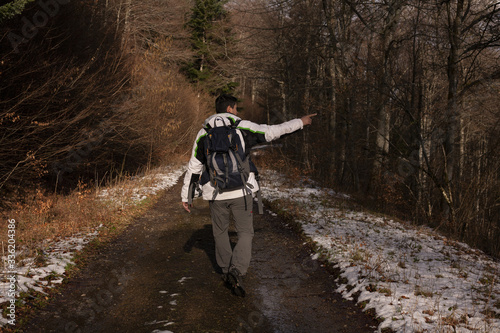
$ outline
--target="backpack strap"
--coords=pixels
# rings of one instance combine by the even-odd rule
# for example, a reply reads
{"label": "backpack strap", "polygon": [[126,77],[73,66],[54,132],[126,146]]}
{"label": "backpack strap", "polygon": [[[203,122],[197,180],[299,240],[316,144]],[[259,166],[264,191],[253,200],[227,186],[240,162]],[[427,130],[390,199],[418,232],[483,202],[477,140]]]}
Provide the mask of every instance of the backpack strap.
{"label": "backpack strap", "polygon": [[193,174],[191,177],[190,184],[188,190],[188,204],[191,205],[195,196],[196,192],[198,192],[198,195],[201,195],[201,189],[199,185],[200,181],[201,174]]}
{"label": "backpack strap", "polygon": [[[257,169],[250,159],[250,149],[248,149],[244,152],[247,156],[246,163],[243,163],[239,154],[235,154],[238,160],[238,164],[245,168],[245,173],[246,171],[249,176],[250,172],[254,172],[256,181],[260,189],[256,193],[257,199],[258,211],[259,215],[263,215],[263,205],[261,189],[259,182],[259,174]],[[247,181],[242,179],[243,183],[249,185],[250,189],[254,189],[252,185],[247,183]],[[236,127],[238,126],[241,120],[236,121],[234,125]],[[245,137],[247,134],[243,131],[241,131],[242,135]],[[245,199],[245,209],[247,209],[247,204]]]}
{"label": "backpack strap", "polygon": [[259,216],[263,214],[263,207],[261,191],[262,191],[259,186],[259,189],[256,194],[257,194],[257,200]]}

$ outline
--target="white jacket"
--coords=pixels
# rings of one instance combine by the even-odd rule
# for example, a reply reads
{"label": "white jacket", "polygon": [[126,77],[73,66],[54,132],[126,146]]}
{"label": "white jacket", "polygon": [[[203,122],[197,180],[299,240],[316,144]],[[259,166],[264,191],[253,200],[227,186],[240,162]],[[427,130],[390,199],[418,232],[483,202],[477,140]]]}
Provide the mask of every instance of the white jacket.
{"label": "white jacket", "polygon": [[[286,134],[294,132],[303,128],[303,123],[301,119],[295,119],[276,125],[264,125],[245,120],[242,120],[238,117],[230,113],[225,113],[221,114],[216,114],[206,119],[202,129],[198,132],[193,147],[192,152],[181,193],[182,202],[188,202],[188,195],[189,187],[192,178],[201,175],[204,166],[203,162],[204,158],[202,149],[198,149],[204,137],[207,133],[205,129],[208,123],[211,127],[216,127],[215,118],[221,118],[228,125],[237,121],[241,120],[237,127],[238,134],[242,143],[244,151],[248,153],[251,148],[258,144],[275,140]],[[227,191],[217,194],[215,200],[224,200],[237,198],[244,196],[244,191],[240,190],[234,190],[232,191]],[[203,195],[203,199],[208,200],[212,200],[215,188],[209,182],[202,186]],[[255,174],[251,172],[247,181],[253,186],[252,193],[259,190],[258,184],[255,178]]]}

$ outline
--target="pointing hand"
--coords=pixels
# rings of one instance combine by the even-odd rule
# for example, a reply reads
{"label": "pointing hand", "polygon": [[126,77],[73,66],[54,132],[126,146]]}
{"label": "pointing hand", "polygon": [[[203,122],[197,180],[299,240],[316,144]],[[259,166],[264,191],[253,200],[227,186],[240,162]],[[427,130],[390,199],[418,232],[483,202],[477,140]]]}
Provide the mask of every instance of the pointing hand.
{"label": "pointing hand", "polygon": [[302,120],[304,126],[309,125],[312,123],[312,117],[316,116],[318,114],[316,113],[314,114],[312,114],[304,116],[300,119]]}

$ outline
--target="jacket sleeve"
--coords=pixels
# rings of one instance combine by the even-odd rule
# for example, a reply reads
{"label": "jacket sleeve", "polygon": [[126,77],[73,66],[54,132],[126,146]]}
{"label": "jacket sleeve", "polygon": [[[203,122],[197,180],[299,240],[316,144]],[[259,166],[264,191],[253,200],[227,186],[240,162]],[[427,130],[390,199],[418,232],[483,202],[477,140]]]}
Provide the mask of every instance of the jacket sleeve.
{"label": "jacket sleeve", "polygon": [[289,134],[302,129],[303,127],[303,123],[301,119],[297,118],[280,124],[274,125],[257,124],[249,121],[243,120],[239,123],[238,127],[244,134],[246,146],[250,148],[257,144],[268,142],[275,140],[286,134]]}
{"label": "jacket sleeve", "polygon": [[205,155],[203,150],[204,145],[204,141],[203,139],[207,132],[203,129],[199,131],[194,144],[186,173],[185,176],[183,186],[181,192],[181,196],[182,202],[188,202],[188,193],[190,184],[193,178],[198,176],[202,173],[205,160]]}

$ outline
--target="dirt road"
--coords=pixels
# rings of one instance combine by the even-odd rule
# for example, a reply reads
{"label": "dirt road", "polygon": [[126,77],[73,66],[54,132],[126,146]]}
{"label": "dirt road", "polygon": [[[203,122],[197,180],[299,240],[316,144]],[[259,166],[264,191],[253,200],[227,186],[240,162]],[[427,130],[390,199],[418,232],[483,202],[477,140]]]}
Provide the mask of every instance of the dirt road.
{"label": "dirt road", "polygon": [[[255,214],[255,234],[252,264],[244,282],[248,296],[242,299],[234,295],[224,286],[215,263],[208,205],[200,199],[190,215],[183,210],[179,202],[180,182],[165,193],[156,205],[115,240],[101,249],[81,272],[64,287],[60,294],[23,328],[21,332],[132,332],[136,333],[185,332],[350,332],[354,333],[373,332],[378,324],[352,303],[344,300],[334,292],[333,276],[316,262],[310,259],[310,255],[303,245],[303,240],[284,226],[282,221],[268,214],[261,216]],[[231,239],[236,240],[234,231]]]}

